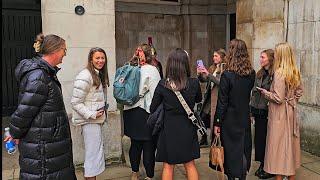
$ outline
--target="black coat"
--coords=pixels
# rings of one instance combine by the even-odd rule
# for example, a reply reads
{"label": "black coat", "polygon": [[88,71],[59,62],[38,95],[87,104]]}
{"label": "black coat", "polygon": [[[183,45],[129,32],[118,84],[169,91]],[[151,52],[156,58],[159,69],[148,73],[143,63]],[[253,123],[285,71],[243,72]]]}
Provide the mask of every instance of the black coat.
{"label": "black coat", "polygon": [[71,180],[76,179],[73,161],[71,134],[67,115],[64,104],[61,90],[61,86],[56,76],[57,68],[52,67],[46,62],[39,57],[35,58],[22,60],[18,65],[15,71],[16,77],[20,85],[19,92],[18,107],[11,117],[10,128],[10,133],[14,139],[20,139],[19,149],[20,155],[19,159],[20,171],[20,179],[33,179],[50,180],[48,179]]}
{"label": "black coat", "polygon": [[213,125],[221,127],[221,140],[224,147],[225,155],[225,161],[224,163],[225,173],[234,177],[239,177],[244,175],[246,170],[250,169],[252,141],[251,140],[251,125],[249,115],[249,109],[250,93],[255,81],[255,74],[254,70],[249,76],[240,76],[233,72],[224,71],[221,77],[219,89],[217,106]]}
{"label": "black coat", "polygon": [[[159,136],[157,147],[156,161],[161,162],[166,162],[170,164],[178,164],[185,163],[200,157],[200,148],[197,135],[196,128],[188,117],[183,107],[177,97],[173,91],[165,87],[165,81],[163,78],[158,84],[155,91],[150,108],[150,112],[153,113],[155,112],[160,104],[163,103],[164,113],[164,123]],[[190,108],[193,109],[195,104],[202,100],[200,85],[198,80],[194,78],[189,78],[187,82],[187,86],[181,93]]]}

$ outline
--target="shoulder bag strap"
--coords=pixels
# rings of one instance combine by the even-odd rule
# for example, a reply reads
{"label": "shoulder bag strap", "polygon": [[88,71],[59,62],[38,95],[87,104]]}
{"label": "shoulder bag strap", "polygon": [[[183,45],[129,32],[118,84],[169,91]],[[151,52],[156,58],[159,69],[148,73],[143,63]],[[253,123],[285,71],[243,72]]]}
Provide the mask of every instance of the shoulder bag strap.
{"label": "shoulder bag strap", "polygon": [[176,95],[179,101],[183,107],[187,114],[189,119],[191,120],[193,124],[197,126],[198,128],[202,128],[197,124],[197,119],[193,112],[188,105],[180,92],[180,91],[173,90],[175,86],[173,82],[171,82],[170,85],[172,89],[172,90]]}

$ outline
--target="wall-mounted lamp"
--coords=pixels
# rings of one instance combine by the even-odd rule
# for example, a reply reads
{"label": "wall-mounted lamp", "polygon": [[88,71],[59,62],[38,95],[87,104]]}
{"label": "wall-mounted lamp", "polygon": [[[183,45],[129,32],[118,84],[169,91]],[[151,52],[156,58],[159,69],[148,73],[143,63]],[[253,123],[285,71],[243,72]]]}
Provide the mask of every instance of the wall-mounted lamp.
{"label": "wall-mounted lamp", "polygon": [[83,6],[79,5],[75,7],[75,13],[78,15],[83,15],[85,12],[85,10]]}

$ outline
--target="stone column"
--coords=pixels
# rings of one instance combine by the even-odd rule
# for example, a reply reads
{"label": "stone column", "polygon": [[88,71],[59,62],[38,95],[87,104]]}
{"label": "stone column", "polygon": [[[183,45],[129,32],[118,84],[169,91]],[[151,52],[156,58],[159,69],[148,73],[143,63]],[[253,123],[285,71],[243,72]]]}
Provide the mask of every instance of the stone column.
{"label": "stone column", "polygon": [[268,48],[274,49],[276,44],[281,42],[288,41],[294,49],[298,67],[301,73],[304,90],[304,94],[300,100],[298,106],[301,129],[301,145],[303,149],[320,156],[318,136],[320,131],[319,121],[320,113],[319,107],[320,105],[320,65],[319,61],[320,55],[319,51],[320,37],[320,1],[316,0],[287,0],[283,1],[275,0],[237,0],[237,37],[246,41],[252,61],[256,70],[259,68],[259,55],[262,50]]}
{"label": "stone column", "polygon": [[266,1],[262,0],[237,0],[237,10],[236,14],[237,18],[237,38],[241,39],[245,41],[247,45],[250,57],[256,70],[260,69],[259,68],[259,57],[262,50],[270,48],[273,49],[277,43],[285,41],[284,35],[284,31],[285,25],[284,16],[285,2],[277,0],[270,0]]}
{"label": "stone column", "polygon": [[[97,0],[93,1],[73,0],[42,0],[42,24],[44,34],[56,34],[64,38],[66,41],[68,51],[66,56],[60,66],[62,69],[58,72],[58,77],[62,85],[62,89],[67,113],[71,116],[71,108],[70,103],[73,87],[73,83],[76,75],[86,66],[89,49],[93,47],[101,47],[106,51],[107,57],[108,68],[111,86],[107,90],[107,99],[110,104],[107,121],[103,127],[105,154],[106,160],[114,160],[119,161],[121,156],[121,138],[120,115],[116,108],[116,103],[112,94],[112,87],[114,75],[116,69],[115,44],[115,15],[114,0]],[[73,143],[74,164],[82,164],[84,160],[84,148],[83,139],[81,133],[81,127],[77,127],[71,126],[71,131]],[[78,4],[85,8],[85,13],[82,15],[75,15],[75,8]]]}
{"label": "stone column", "polygon": [[319,140],[320,126],[320,65],[319,61],[320,59],[320,11],[320,1],[316,0],[290,0],[289,4],[288,21],[288,41],[293,47],[295,51],[297,63],[301,71],[304,94],[300,100],[300,103],[298,107],[300,120],[301,120],[301,145],[303,149],[319,156],[320,154],[320,144]]}

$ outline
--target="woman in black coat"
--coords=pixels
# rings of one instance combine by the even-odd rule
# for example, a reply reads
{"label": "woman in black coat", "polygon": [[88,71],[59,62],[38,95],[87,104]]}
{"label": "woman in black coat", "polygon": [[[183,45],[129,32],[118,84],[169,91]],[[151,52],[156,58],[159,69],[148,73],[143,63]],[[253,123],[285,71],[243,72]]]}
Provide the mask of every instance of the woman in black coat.
{"label": "woman in black coat", "polygon": [[[198,180],[198,175],[194,160],[200,157],[200,148],[197,135],[196,128],[188,117],[184,109],[173,90],[180,91],[190,109],[193,109],[196,102],[200,102],[202,99],[201,91],[199,81],[195,78],[190,78],[189,58],[186,52],[179,48],[170,53],[167,61],[166,72],[166,78],[160,81],[155,91],[150,108],[151,113],[155,112],[158,106],[163,102],[164,114],[164,122],[163,127],[160,133],[157,148],[156,161],[163,162],[163,166],[162,179],[173,179],[174,164],[184,164],[189,179]],[[172,82],[175,84],[175,88],[170,87]]]}
{"label": "woman in black coat", "polygon": [[241,180],[246,178],[246,175],[249,170],[251,161],[251,149],[252,145],[251,138],[251,127],[249,115],[249,110],[250,92],[253,87],[255,78],[255,73],[250,62],[245,42],[239,39],[235,39],[230,42],[228,54],[227,55],[227,66],[221,77],[216,111],[214,119],[214,134],[219,137],[221,132],[221,139],[225,154],[225,158],[224,165],[225,173],[228,177],[230,179],[240,178]]}
{"label": "woman in black coat", "polygon": [[19,139],[19,149],[20,155],[19,159],[20,171],[20,179],[48,179],[71,180],[76,179],[72,151],[72,143],[69,123],[62,96],[61,87],[56,75],[58,68],[55,66],[62,62],[62,58],[66,55],[66,47],[65,40],[55,35],[50,35],[44,36],[41,34],[37,36],[37,41],[34,46],[36,51],[41,55],[32,59],[22,60],[18,65],[15,71],[16,77],[20,84],[19,93],[19,98],[18,107],[11,117],[10,128],[10,133],[13,139]]}

